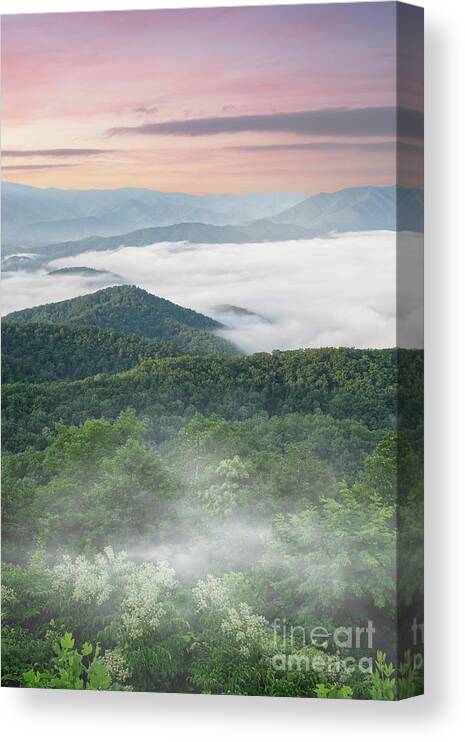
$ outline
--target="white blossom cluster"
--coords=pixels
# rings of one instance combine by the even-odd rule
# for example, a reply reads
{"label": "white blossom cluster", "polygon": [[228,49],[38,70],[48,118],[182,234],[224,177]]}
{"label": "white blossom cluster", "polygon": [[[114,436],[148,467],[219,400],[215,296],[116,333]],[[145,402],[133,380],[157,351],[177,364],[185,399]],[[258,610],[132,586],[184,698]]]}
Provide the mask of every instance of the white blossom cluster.
{"label": "white blossom cluster", "polygon": [[55,580],[55,584],[58,589],[70,588],[72,592],[72,599],[78,603],[86,605],[94,604],[101,605],[109,599],[118,581],[117,577],[129,577],[135,566],[128,558],[125,551],[115,555],[111,547],[107,547],[102,554],[98,554],[92,561],[81,555],[73,560],[66,554],[60,563],[52,570]]}
{"label": "white blossom cluster", "polygon": [[130,638],[137,638],[143,635],[145,629],[156,630],[167,610],[166,606],[175,586],[174,571],[166,562],[137,564],[129,559],[125,552],[116,553],[109,547],[91,560],[79,555],[74,561],[69,556],[65,556],[60,564],[53,569],[57,590],[70,589],[72,600],[81,605],[102,605],[111,597],[116,596],[120,601],[120,613],[121,623]]}
{"label": "white blossom cluster", "polygon": [[125,657],[120,647],[106,651],[102,658],[102,662],[106,667],[111,677],[112,681],[124,684],[130,674],[130,671]]}
{"label": "white blossom cluster", "polygon": [[9,607],[11,607],[18,603],[18,598],[14,590],[8,586],[2,584],[1,589],[1,618],[3,619],[8,612]]}
{"label": "white blossom cluster", "polygon": [[226,610],[229,606],[229,592],[222,579],[207,575],[206,580],[199,580],[193,590],[194,597],[198,611],[209,611],[213,610],[218,611]]}
{"label": "white blossom cluster", "polygon": [[251,607],[246,602],[241,602],[238,607],[231,606],[230,593],[222,579],[208,575],[205,580],[199,580],[193,591],[198,611],[219,614],[221,619],[220,624],[220,630],[230,641],[234,642],[235,646],[244,657],[250,656],[250,648],[252,644],[260,644],[263,649],[271,648],[271,638],[267,630],[267,622],[265,618],[254,613]]}
{"label": "white blossom cluster", "polygon": [[167,599],[175,587],[174,570],[170,568],[166,562],[161,562],[156,565],[148,563],[141,565],[134,574],[131,581],[128,585],[121,607],[121,617],[122,623],[131,639],[136,639],[141,637],[147,629],[156,631],[166,613],[166,607]]}
{"label": "white blossom cluster", "polygon": [[271,643],[266,629],[267,625],[266,619],[262,616],[253,613],[251,608],[247,603],[241,602],[238,608],[229,608],[221,624],[221,629],[225,635],[229,637],[235,644],[242,655],[246,657],[250,656],[250,646],[259,644],[263,647]]}

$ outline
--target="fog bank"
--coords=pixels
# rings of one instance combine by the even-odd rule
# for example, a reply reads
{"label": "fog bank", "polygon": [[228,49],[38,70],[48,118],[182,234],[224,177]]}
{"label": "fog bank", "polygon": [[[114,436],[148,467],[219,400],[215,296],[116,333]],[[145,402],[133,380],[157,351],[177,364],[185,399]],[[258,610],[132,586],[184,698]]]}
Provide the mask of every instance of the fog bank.
{"label": "fog bank", "polygon": [[[228,327],[220,333],[247,352],[326,346],[387,347],[396,345],[396,233],[387,231],[343,234],[333,237],[282,243],[209,245],[182,243],[165,243],[142,247],[127,247],[104,252],[88,252],[72,257],[51,261],[46,270],[75,266],[86,266],[119,274],[128,283],[137,285],[155,294],[219,319]],[[18,272],[5,274],[3,285],[3,312],[72,297],[114,284],[114,277],[102,275],[93,277],[72,275],[49,276],[44,272]],[[406,330],[402,335],[403,345],[420,347],[422,333],[421,304],[421,282],[418,278],[418,262],[421,257],[422,236],[411,233],[400,244],[405,256],[402,267],[412,294],[403,320]]]}

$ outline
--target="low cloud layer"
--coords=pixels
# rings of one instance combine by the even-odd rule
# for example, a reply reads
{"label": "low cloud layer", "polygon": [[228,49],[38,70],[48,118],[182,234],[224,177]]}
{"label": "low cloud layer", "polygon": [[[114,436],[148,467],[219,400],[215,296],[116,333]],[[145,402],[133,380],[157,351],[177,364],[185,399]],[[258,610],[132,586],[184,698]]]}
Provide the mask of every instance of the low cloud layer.
{"label": "low cloud layer", "polygon": [[104,154],[112,153],[116,150],[110,149],[86,148],[57,148],[53,149],[43,149],[21,150],[3,150],[3,157],[19,158],[34,157],[73,157],[77,156],[82,157],[92,156]]}
{"label": "low cloud layer", "polygon": [[423,134],[423,114],[414,110],[388,106],[384,107],[350,108],[337,108],[266,114],[198,118],[146,124],[128,127],[113,127],[106,132],[111,136],[120,135],[161,135],[184,136],[207,136],[221,134],[233,134],[243,132],[278,132],[302,135],[343,136],[363,137],[368,136],[395,136],[398,123],[404,137],[420,138]]}
{"label": "low cloud layer", "polygon": [[153,114],[158,113],[158,107],[154,105],[150,105],[152,106],[139,106],[133,109],[135,113],[149,114]]}
{"label": "low cloud layer", "polygon": [[40,164],[18,165],[2,165],[2,171],[14,171],[33,170],[56,169],[66,168],[71,167],[75,167],[75,165],[65,164]]}
{"label": "low cloud layer", "polygon": [[227,149],[244,152],[296,151],[338,151],[342,150],[351,151],[372,152],[395,151],[422,153],[422,146],[414,144],[400,142],[396,139],[385,141],[361,142],[311,142],[283,143],[260,145],[231,146]]}
{"label": "low cloud layer", "polygon": [[[370,232],[339,235],[331,238],[278,243],[235,245],[193,245],[185,243],[166,243],[143,247],[125,247],[115,251],[88,253],[54,261],[49,266],[55,268],[82,265],[118,273],[129,283],[137,285],[155,294],[222,320],[228,327],[222,334],[248,352],[324,346],[391,347],[396,345],[396,235],[392,232]],[[109,277],[52,276],[35,273],[10,273],[4,283],[4,312],[50,301],[56,301],[92,291],[114,283]],[[421,274],[418,270],[422,247],[422,236],[409,234],[400,244],[404,253],[403,268],[405,276],[411,275],[409,301],[402,305],[403,345],[419,347],[422,341],[421,300]],[[248,313],[225,309],[225,305],[248,310]]]}

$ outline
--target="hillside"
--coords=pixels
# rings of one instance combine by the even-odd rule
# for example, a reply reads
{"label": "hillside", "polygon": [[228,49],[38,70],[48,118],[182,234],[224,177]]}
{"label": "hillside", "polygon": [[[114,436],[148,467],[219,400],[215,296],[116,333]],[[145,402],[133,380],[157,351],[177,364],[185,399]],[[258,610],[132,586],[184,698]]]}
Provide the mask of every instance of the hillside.
{"label": "hillside", "polygon": [[41,324],[37,323],[25,324],[5,322],[2,327],[2,380],[4,384],[19,382],[41,382],[61,380],[75,380],[104,373],[113,374],[130,369],[145,360],[178,355],[179,351],[171,342],[163,340],[150,340],[134,335],[126,335],[110,330],[104,330],[97,327],[81,327],[63,324]]}
{"label": "hillside", "polygon": [[169,341],[177,351],[189,354],[208,354],[231,355],[239,351],[231,343],[212,334],[215,330],[221,329],[222,325],[214,320],[192,310],[184,308],[169,301],[153,295],[135,286],[117,286],[98,291],[94,293],[55,303],[43,305],[11,313],[4,318],[5,323],[13,322],[17,324],[38,323],[52,323],[99,327],[103,329],[110,329],[126,335],[137,335],[147,338]]}
{"label": "hillside", "polygon": [[[320,410],[339,419],[349,418],[364,424],[370,429],[395,427],[399,403],[403,412],[403,428],[415,429],[420,425],[422,410],[422,353],[417,351],[338,349],[334,348],[265,353],[227,359],[191,357],[169,358],[145,362],[135,369],[112,377],[94,378],[67,383],[5,385],[3,390],[5,450],[20,450],[29,445],[41,447],[47,442],[42,433],[44,426],[51,430],[59,419],[68,424],[78,424],[90,417],[115,417],[128,406],[150,418],[155,437],[165,435],[164,430],[179,427],[196,413],[219,415],[226,419],[244,419],[248,417],[282,415],[294,412],[306,413]],[[397,381],[400,373],[405,381],[403,388],[398,388]]]}

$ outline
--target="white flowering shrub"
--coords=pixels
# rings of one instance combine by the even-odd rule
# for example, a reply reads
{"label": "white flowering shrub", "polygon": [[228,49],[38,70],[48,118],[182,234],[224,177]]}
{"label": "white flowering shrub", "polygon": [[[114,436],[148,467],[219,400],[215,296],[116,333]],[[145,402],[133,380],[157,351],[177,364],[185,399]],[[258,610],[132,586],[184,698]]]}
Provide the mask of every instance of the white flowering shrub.
{"label": "white flowering shrub", "polygon": [[175,591],[177,583],[174,570],[165,562],[140,564],[130,559],[125,552],[116,553],[110,546],[92,558],[81,556],[74,559],[66,555],[55,567],[45,569],[51,577],[50,603],[64,625],[71,627],[79,634],[96,636],[105,649],[104,662],[112,679],[122,685],[129,681],[143,689],[162,689],[180,669],[184,651],[186,624],[175,607]]}
{"label": "white flowering shrub", "polygon": [[271,648],[271,641],[266,619],[262,616],[257,615],[253,613],[249,605],[245,603],[241,603],[237,608],[232,607],[227,609],[225,618],[221,622],[221,630],[235,645],[238,649],[240,654],[245,657],[249,657],[252,651],[252,647],[261,647],[265,653]]}
{"label": "white flowering shrub", "polygon": [[248,604],[242,601],[235,605],[233,596],[225,583],[225,578],[217,578],[210,575],[204,580],[199,580],[193,590],[193,596],[199,619],[199,640],[196,653],[191,666],[191,679],[195,687],[206,693],[247,694],[260,694],[265,688],[266,678],[272,671],[270,660],[272,649],[272,634],[265,618],[256,614]]}
{"label": "white flowering shrub", "polygon": [[9,609],[18,603],[18,598],[14,590],[10,586],[6,585],[1,585],[1,618],[7,617]]}
{"label": "white flowering shrub", "polygon": [[53,570],[56,590],[70,590],[73,602],[89,605],[101,605],[109,599],[112,589],[109,560],[99,555],[92,561],[81,555],[73,560],[66,554],[63,559]]}
{"label": "white flowering shrub", "polygon": [[198,611],[221,611],[226,610],[229,605],[229,593],[228,589],[221,578],[217,578],[208,574],[205,580],[199,580],[193,590],[194,600]]}
{"label": "white flowering shrub", "polygon": [[167,603],[170,599],[176,584],[174,577],[174,571],[163,561],[157,565],[146,563],[137,568],[126,587],[125,596],[121,605],[121,617],[122,623],[130,639],[139,639],[149,630],[154,636],[167,612]]}
{"label": "white flowering shrub", "polygon": [[69,596],[71,603],[81,607],[99,607],[111,600],[119,618],[120,625],[129,638],[140,638],[147,630],[154,634],[168,611],[167,605],[171,600],[176,583],[173,570],[164,562],[138,564],[130,559],[125,552],[115,553],[111,547],[107,547],[102,554],[98,554],[92,559],[80,556],[73,560],[67,555],[52,571],[54,578],[54,589],[58,592]]}
{"label": "white flowering shrub", "polygon": [[123,650],[119,647],[114,648],[114,649],[106,651],[101,659],[102,663],[106,666],[109,674],[113,681],[124,685],[130,675],[130,670],[125,656]]}

